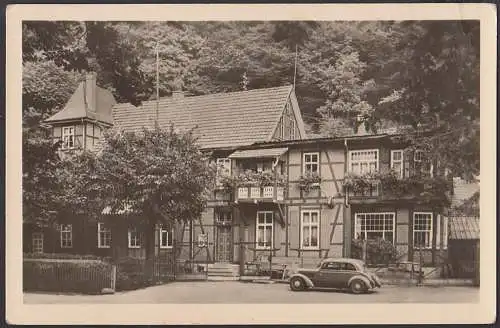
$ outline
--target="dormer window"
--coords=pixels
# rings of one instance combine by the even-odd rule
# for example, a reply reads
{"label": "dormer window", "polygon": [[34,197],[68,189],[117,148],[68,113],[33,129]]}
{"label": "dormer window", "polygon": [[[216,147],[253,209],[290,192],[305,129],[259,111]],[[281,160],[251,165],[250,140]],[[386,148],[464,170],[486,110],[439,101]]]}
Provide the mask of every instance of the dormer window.
{"label": "dormer window", "polygon": [[74,127],[72,126],[70,127],[63,127],[62,132],[62,149],[70,149],[74,148],[74,140],[75,134]]}

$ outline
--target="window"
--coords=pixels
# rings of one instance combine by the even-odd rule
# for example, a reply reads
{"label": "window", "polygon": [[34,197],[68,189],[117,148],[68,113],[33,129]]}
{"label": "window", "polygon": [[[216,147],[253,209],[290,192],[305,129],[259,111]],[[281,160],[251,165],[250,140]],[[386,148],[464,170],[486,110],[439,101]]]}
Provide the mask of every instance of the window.
{"label": "window", "polygon": [[280,120],[280,138],[281,140],[285,140],[285,123],[284,116],[282,116]]}
{"label": "window", "polygon": [[32,234],[32,249],[33,253],[43,253],[43,233],[41,232],[35,232],[33,233]]}
{"label": "window", "polygon": [[98,223],[98,248],[110,248],[111,244],[111,232],[109,228],[104,225],[104,223]]}
{"label": "window", "polygon": [[273,244],[273,212],[262,211],[258,211],[257,214],[256,235],[257,249],[268,249],[272,248]]}
{"label": "window", "polygon": [[62,224],[60,227],[60,242],[61,248],[72,248],[72,225],[70,224]]}
{"label": "window", "polygon": [[231,160],[228,158],[217,158],[217,176],[219,177],[223,176],[227,176],[231,175]]}
{"label": "window", "polygon": [[296,136],[296,124],[295,119],[292,114],[290,121],[290,138],[291,140],[295,140]]}
{"label": "window", "polygon": [[394,225],[395,213],[355,213],[355,234],[356,238],[367,240],[381,238],[387,241],[394,243]]}
{"label": "window", "polygon": [[301,226],[301,249],[319,249],[319,210],[314,210],[312,211],[302,211]]}
{"label": "window", "polygon": [[319,153],[315,152],[313,153],[304,153],[303,156],[303,162],[304,164],[303,169],[303,173],[305,174],[310,173],[308,174],[316,173],[314,174],[319,174]]}
{"label": "window", "polygon": [[129,228],[128,233],[128,247],[131,248],[139,248],[141,247],[140,236],[140,232],[136,229],[138,228]]}
{"label": "window", "polygon": [[349,172],[360,175],[377,171],[378,169],[378,149],[373,149],[371,150],[362,150],[350,151],[348,160],[349,162]]}
{"label": "window", "polygon": [[160,226],[160,231],[159,229],[160,237],[160,248],[164,249],[173,247],[173,229],[170,231]]}
{"label": "window", "polygon": [[432,213],[428,212],[415,212],[413,215],[413,246],[416,248],[431,248],[432,244],[432,221],[433,217]]}
{"label": "window", "polygon": [[391,169],[397,174],[399,178],[403,178],[403,150],[391,150]]}
{"label": "window", "polygon": [[423,155],[423,151],[419,150],[415,150],[414,155],[414,162],[422,162]]}
{"label": "window", "polygon": [[63,127],[62,134],[62,148],[65,149],[69,149],[74,148],[74,127]]}

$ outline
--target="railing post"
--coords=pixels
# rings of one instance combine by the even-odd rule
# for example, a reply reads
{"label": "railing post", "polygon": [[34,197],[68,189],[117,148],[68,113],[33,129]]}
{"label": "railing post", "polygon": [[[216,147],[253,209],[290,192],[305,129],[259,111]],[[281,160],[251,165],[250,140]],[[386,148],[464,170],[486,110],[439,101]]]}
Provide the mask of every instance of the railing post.
{"label": "railing post", "polygon": [[114,292],[116,289],[116,277],[117,269],[116,265],[112,265],[111,274],[111,288]]}

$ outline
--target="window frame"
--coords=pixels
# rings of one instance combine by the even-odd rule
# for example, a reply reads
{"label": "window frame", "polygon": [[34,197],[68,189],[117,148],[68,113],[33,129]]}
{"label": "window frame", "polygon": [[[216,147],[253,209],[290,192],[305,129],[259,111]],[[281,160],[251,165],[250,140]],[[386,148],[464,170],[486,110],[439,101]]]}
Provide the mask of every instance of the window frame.
{"label": "window frame", "polygon": [[[162,226],[160,226],[159,229],[159,245],[160,249],[172,249],[173,247],[173,234],[174,230],[173,227],[170,231]],[[163,232],[167,233],[166,234],[166,243],[167,244],[163,245]]]}
{"label": "window frame", "polygon": [[[272,211],[257,211],[256,220],[256,231],[255,235],[256,249],[261,250],[268,250],[273,249],[274,245],[274,212]],[[264,227],[264,238],[265,238],[267,230],[270,229],[271,231],[271,238],[270,245],[261,246],[258,241],[259,233],[259,227]],[[259,214],[264,214],[264,223],[259,223]],[[266,221],[268,213],[269,214],[271,215],[271,223],[267,223]],[[264,243],[267,244],[266,240]]]}
{"label": "window frame", "polygon": [[[73,247],[73,239],[72,228],[72,224],[61,224],[60,227],[60,248],[62,248],[69,249]],[[68,244],[64,244],[65,240],[67,243],[69,239],[69,245]],[[69,234],[69,238],[67,236],[68,232]]]}
{"label": "window frame", "polygon": [[[224,157],[219,157],[221,158],[216,158],[216,163],[217,169],[216,173],[217,177],[220,177],[225,176],[227,175],[222,175],[220,170],[221,166],[221,163],[223,169],[228,171],[227,176],[230,176],[232,173],[232,162],[230,158]],[[227,163],[229,167],[227,168],[226,168],[225,164]]]}
{"label": "window frame", "polygon": [[[98,222],[97,230],[98,248],[106,249],[111,247],[112,240],[111,229],[107,227],[106,227],[104,222]],[[101,234],[109,234],[109,244],[105,245],[101,244]],[[105,240],[106,240],[106,238],[102,238]],[[103,228],[104,226],[104,230]]]}
{"label": "window frame", "polygon": [[[353,162],[356,163],[369,163],[373,161],[353,161],[351,156],[355,153],[370,152],[375,152],[376,154],[376,165],[375,172],[379,170],[380,164],[380,154],[379,149],[375,148],[376,149],[363,149],[349,150],[348,157],[348,172],[352,174],[353,172],[354,174],[352,167]],[[361,173],[359,174],[363,174],[365,173]]]}
{"label": "window frame", "polygon": [[[391,155],[390,164],[391,170],[394,170],[394,164],[398,163],[402,164],[401,165],[399,172],[399,177],[401,180],[404,176],[404,150],[400,149],[394,149],[396,150],[391,150]],[[395,153],[400,153],[401,155],[401,159],[396,161],[395,159],[394,161],[394,154],[397,154]]]}
{"label": "window frame", "polygon": [[[300,240],[300,248],[304,250],[319,250],[320,246],[320,229],[321,223],[320,225],[321,218],[319,209],[305,209],[301,211],[300,222],[300,234],[299,232]],[[313,237],[312,236],[312,227],[317,227],[317,237],[316,246],[310,246],[312,245],[306,246],[304,244],[304,228],[307,226],[309,229],[309,238]],[[311,221],[312,216],[313,212],[317,214],[317,221],[314,225]],[[306,225],[304,222],[304,214],[309,214],[309,221]],[[309,245],[311,242],[309,239]]]}
{"label": "window frame", "polygon": [[[422,158],[424,151],[422,150],[418,150],[418,149],[414,151],[413,161],[419,163],[421,163],[423,158],[423,156]],[[420,154],[420,158],[418,160],[417,157],[417,153]]]}
{"label": "window frame", "polygon": [[[363,216],[370,215],[392,215],[392,240],[390,240],[394,246],[395,245],[396,237],[396,212],[361,212],[355,213],[354,224],[354,233],[355,239],[358,232],[360,235],[364,232],[361,231],[362,224],[357,224],[358,220],[358,216],[365,215]],[[365,223],[364,240],[367,240],[367,232],[382,232],[382,239],[387,240],[385,237],[385,233],[390,231],[385,229],[385,218],[384,216],[383,230],[374,230],[376,229],[368,230],[366,228],[366,221]],[[359,225],[359,231],[357,230]]]}
{"label": "window frame", "polygon": [[[76,141],[75,134],[76,129],[74,125],[70,126],[63,126],[61,132],[61,138],[62,142],[61,149],[74,149]],[[66,137],[72,137],[72,146],[66,146],[65,136]],[[68,129],[72,129],[72,133],[70,134],[64,132]]]}
{"label": "window frame", "polygon": [[296,136],[296,131],[295,133],[296,127],[295,117],[292,114],[290,122],[290,140],[295,140]]}
{"label": "window frame", "polygon": [[[308,174],[317,174],[319,177],[320,173],[320,152],[303,152],[302,157],[303,164],[302,165],[302,171],[303,175]],[[317,168],[317,171],[315,172],[309,172],[306,170],[307,164],[312,165],[316,164]],[[307,155],[311,156],[311,160],[312,159],[312,155],[316,155],[317,161],[306,161],[306,157]]]}
{"label": "window frame", "polygon": [[[141,232],[136,228],[138,227],[129,227],[128,230],[128,248],[133,249],[137,249],[142,247],[141,238]],[[132,233],[134,233],[137,235],[132,238],[132,237]],[[134,239],[135,243],[131,243]]]}
{"label": "window frame", "polygon": [[[32,232],[31,239],[32,245],[32,252],[38,254],[43,253],[44,251],[44,233],[39,231],[37,232]],[[39,248],[34,246],[39,242],[41,247]],[[38,238],[35,236],[39,236]]]}
{"label": "window frame", "polygon": [[[434,213],[432,212],[418,211],[414,211],[416,212],[413,212],[412,231],[412,245],[414,249],[432,249],[434,240],[433,239],[433,233]],[[429,215],[430,217],[429,229],[415,229],[415,219],[416,215]],[[428,237],[428,242],[424,247],[416,245],[415,242],[416,241],[415,236],[415,232],[423,232],[428,233],[429,239]]]}

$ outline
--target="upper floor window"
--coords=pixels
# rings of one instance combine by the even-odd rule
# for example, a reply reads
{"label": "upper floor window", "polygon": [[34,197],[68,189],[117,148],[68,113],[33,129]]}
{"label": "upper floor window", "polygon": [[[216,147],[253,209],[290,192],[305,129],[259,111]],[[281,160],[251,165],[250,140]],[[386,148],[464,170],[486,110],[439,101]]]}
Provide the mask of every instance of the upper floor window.
{"label": "upper floor window", "polygon": [[377,171],[379,166],[378,161],[379,156],[378,155],[378,149],[372,149],[368,150],[357,150],[349,151],[349,172],[360,175],[361,174],[369,173]]}
{"label": "upper floor window", "polygon": [[227,176],[231,175],[231,159],[227,158],[217,158],[216,162],[217,166],[217,176],[219,177],[223,176]]}
{"label": "upper floor window", "polygon": [[391,150],[391,169],[396,173],[399,178],[403,178],[403,150]]}
{"label": "upper floor window", "polygon": [[285,140],[285,122],[284,117],[283,115],[280,121],[280,138],[281,140]]}
{"label": "upper floor window", "polygon": [[60,244],[61,248],[72,248],[72,225],[70,224],[62,224],[60,227]]}
{"label": "upper floor window", "polygon": [[308,173],[313,174],[319,174],[319,153],[315,152],[313,153],[304,153],[303,156],[303,173],[306,174]]}
{"label": "upper floor window", "polygon": [[62,132],[62,148],[65,149],[69,149],[74,148],[74,143],[75,131],[73,126],[69,127],[63,127]]}
{"label": "upper floor window", "polygon": [[296,124],[295,119],[292,115],[290,122],[290,139],[292,140],[296,139]]}

